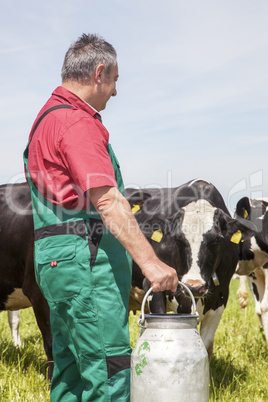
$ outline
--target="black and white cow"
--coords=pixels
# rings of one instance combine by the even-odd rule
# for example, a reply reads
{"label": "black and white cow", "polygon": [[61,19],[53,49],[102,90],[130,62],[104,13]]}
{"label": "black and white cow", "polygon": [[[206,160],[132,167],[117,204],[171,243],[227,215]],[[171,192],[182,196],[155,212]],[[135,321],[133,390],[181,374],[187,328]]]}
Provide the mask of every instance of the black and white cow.
{"label": "black and white cow", "polygon": [[268,341],[268,199],[264,199],[252,200],[246,197],[245,197],[237,202],[235,215],[238,219],[243,218],[253,222],[257,228],[257,231],[254,236],[246,240],[240,244],[240,248],[239,263],[236,272],[241,275],[238,296],[241,307],[245,307],[247,304],[247,292],[245,284],[247,277],[247,280],[255,301],[255,310],[259,318],[264,330],[266,340]]}
{"label": "black and white cow", "polygon": [[[0,186],[0,311],[6,310],[11,311],[18,310],[32,306],[40,330],[43,338],[44,347],[49,363],[48,377],[51,378],[53,368],[52,357],[52,337],[50,327],[49,308],[47,303],[35,281],[33,257],[33,224],[31,203],[29,187],[25,182],[21,184],[7,185]],[[9,314],[9,321],[15,330],[12,335],[15,342],[16,342],[18,323],[18,313]]]}
{"label": "black and white cow", "polygon": [[[127,189],[126,193],[137,221],[144,234],[152,245],[158,257],[177,271],[179,280],[189,287],[196,299],[201,323],[200,333],[210,358],[212,355],[215,332],[227,302],[229,293],[229,283],[235,271],[238,260],[239,242],[252,234],[253,225],[246,225],[236,219],[232,219],[219,192],[212,184],[200,179],[196,179],[177,188],[161,189]],[[190,298],[186,298],[182,290],[178,290],[174,295],[170,292],[158,293],[154,294],[150,307],[151,312],[160,313],[166,312],[166,301],[168,301],[168,308],[176,312],[190,312],[191,306]],[[138,266],[134,262],[132,285],[145,290],[149,287]]]}

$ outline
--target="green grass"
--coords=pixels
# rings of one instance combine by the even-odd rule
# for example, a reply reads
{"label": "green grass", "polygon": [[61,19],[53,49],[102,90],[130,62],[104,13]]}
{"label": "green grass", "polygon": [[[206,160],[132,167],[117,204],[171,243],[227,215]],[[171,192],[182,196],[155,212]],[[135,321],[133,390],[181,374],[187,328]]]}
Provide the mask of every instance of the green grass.
{"label": "green grass", "polygon": [[[241,310],[237,300],[236,293],[238,285],[238,280],[232,280],[230,296],[227,308],[224,313],[216,334],[214,346],[214,356],[210,365],[210,401],[234,401],[251,402],[268,401],[268,360],[267,345],[257,317],[254,311],[254,303],[250,294],[249,305],[245,311]],[[17,349],[13,346],[9,329],[6,311],[0,314],[0,352],[1,356],[0,367],[0,401],[49,402],[49,385],[45,376],[47,368],[46,357],[43,350],[42,339],[34,318],[32,309],[21,310],[21,318],[20,333],[23,344],[21,348]],[[137,324],[137,317],[130,313],[130,330],[131,346],[134,347],[140,330]]]}
{"label": "green grass", "polygon": [[233,280],[231,286],[231,292],[227,307],[224,313],[216,334],[214,346],[214,356],[211,362],[210,368],[211,376],[211,401],[240,401],[247,402],[268,401],[268,360],[267,345],[261,325],[254,310],[254,302],[251,293],[249,299],[249,305],[246,310],[241,310],[238,304],[236,293],[238,286],[238,280]]}
{"label": "green grass", "polygon": [[7,312],[2,312],[0,316],[0,354],[1,358],[0,365],[0,401],[27,401],[25,402],[49,401],[49,385],[46,378],[47,364],[46,358],[43,347],[42,338],[36,323],[32,308],[21,310],[21,315],[20,334],[22,342],[22,346],[18,349],[13,345],[7,317]]}

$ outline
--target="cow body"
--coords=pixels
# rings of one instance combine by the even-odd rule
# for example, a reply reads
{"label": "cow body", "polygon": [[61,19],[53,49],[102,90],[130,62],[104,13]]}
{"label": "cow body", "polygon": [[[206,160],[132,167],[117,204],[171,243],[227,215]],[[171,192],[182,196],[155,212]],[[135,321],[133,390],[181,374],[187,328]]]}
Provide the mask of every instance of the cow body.
{"label": "cow body", "polygon": [[[49,308],[47,303],[35,281],[33,254],[34,235],[31,203],[29,187],[26,183],[11,185],[4,185],[0,186],[0,286],[0,311],[6,310],[11,311],[18,310],[32,306],[39,327],[42,334],[45,351],[49,362],[49,377],[51,377],[53,368],[52,361],[52,339],[50,327]],[[15,341],[18,325],[18,313],[9,314],[9,321],[13,330],[13,338]]]}
{"label": "cow body", "polygon": [[[176,269],[180,281],[187,285],[196,299],[201,322],[200,333],[209,355],[211,358],[215,332],[227,302],[229,293],[229,284],[238,262],[238,242],[233,234],[241,232],[241,238],[252,233],[251,229],[244,226],[242,222],[232,219],[219,192],[213,185],[203,180],[194,180],[177,188],[140,190],[130,189],[126,190],[127,197],[133,209],[137,221],[141,229],[153,247],[158,257],[167,264]],[[176,313],[189,313],[191,309],[191,300],[187,298],[182,290],[178,289],[176,293],[168,292],[154,294],[150,307],[151,312],[164,313],[168,307]],[[137,265],[133,263],[133,285],[142,288],[146,291],[149,286]]]}
{"label": "cow body", "polygon": [[[257,229],[253,236],[242,243],[240,245],[239,263],[237,269],[237,273],[240,275],[247,275],[247,280],[255,302],[255,310],[259,318],[264,330],[266,340],[268,341],[268,199],[251,200],[245,196],[237,203],[235,216],[247,219],[254,223]],[[243,290],[245,287],[245,277],[241,277],[238,292],[240,305],[243,307],[247,305],[247,296],[245,293],[243,298]]]}

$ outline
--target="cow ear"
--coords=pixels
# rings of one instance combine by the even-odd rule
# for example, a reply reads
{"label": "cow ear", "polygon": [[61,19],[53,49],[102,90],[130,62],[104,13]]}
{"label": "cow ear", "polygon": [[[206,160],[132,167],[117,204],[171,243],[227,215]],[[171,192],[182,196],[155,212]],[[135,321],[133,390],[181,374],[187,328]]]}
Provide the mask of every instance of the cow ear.
{"label": "cow ear", "polygon": [[246,219],[250,219],[251,208],[249,198],[247,197],[242,197],[238,202],[236,207],[235,216],[238,217]]}
{"label": "cow ear", "polygon": [[243,218],[237,219],[230,218],[228,215],[225,215],[225,228],[226,226],[225,233],[225,237],[228,239],[232,242],[238,244],[246,239],[251,237],[256,233],[257,229],[257,228],[252,222],[248,220]]}
{"label": "cow ear", "polygon": [[141,210],[145,201],[149,198],[151,198],[151,194],[147,193],[141,189],[126,189],[126,197],[134,214]]}
{"label": "cow ear", "polygon": [[228,239],[232,242],[238,244],[248,238],[253,236],[257,232],[257,228],[252,222],[248,220],[243,218],[235,219],[226,214],[221,211],[219,218],[219,223],[221,231],[223,236]]}
{"label": "cow ear", "polygon": [[156,217],[149,216],[148,220],[147,218],[143,219],[141,223],[139,223],[139,225],[142,231],[146,238],[154,241],[155,242],[160,243],[165,235],[169,234],[172,235],[173,233],[173,227],[174,223],[172,220],[168,219],[163,215],[160,212]]}

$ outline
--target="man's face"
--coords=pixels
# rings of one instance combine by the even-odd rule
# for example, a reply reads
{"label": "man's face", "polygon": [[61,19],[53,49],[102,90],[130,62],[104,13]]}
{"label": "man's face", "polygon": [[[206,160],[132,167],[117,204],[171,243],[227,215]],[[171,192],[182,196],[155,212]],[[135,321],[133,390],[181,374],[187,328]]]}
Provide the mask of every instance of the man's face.
{"label": "man's face", "polygon": [[111,68],[109,76],[107,76],[106,72],[104,69],[101,79],[101,83],[99,89],[99,108],[96,110],[100,111],[105,109],[107,103],[111,96],[116,96],[117,92],[116,87],[116,82],[118,78],[118,65],[115,65],[115,66]]}

